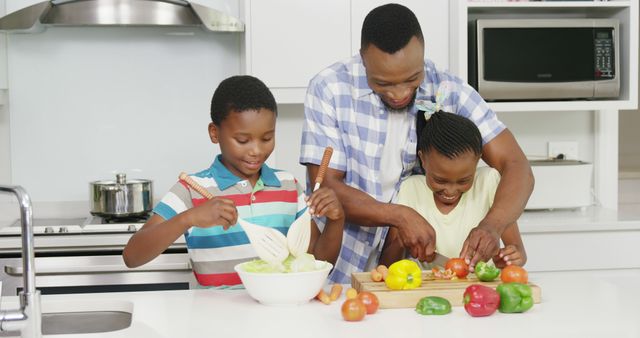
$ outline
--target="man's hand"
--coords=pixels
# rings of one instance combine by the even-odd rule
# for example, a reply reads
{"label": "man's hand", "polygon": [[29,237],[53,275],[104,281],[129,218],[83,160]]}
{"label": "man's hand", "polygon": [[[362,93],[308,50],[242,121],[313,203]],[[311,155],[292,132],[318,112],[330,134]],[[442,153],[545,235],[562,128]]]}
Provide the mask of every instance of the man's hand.
{"label": "man's hand", "polygon": [[408,207],[397,205],[399,211],[398,216],[399,221],[394,224],[398,231],[399,237],[402,244],[413,257],[421,261],[433,260],[435,250],[436,236],[434,229],[422,216],[412,209]]}
{"label": "man's hand", "polygon": [[472,229],[464,243],[460,256],[465,259],[466,263],[469,264],[469,268],[472,272],[477,261],[487,261],[498,254],[500,245],[500,234],[490,226],[480,225],[473,229]]}

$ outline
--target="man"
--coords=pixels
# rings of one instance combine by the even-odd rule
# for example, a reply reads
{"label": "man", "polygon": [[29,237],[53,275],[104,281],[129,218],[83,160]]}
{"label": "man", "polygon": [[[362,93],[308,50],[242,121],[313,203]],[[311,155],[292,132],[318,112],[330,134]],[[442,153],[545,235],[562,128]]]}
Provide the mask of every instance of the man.
{"label": "man", "polygon": [[483,138],[483,160],[501,173],[501,179],[492,208],[483,221],[471,231],[463,246],[460,256],[465,258],[472,268],[480,260],[488,260],[498,252],[502,232],[519,217],[533,188],[533,176],[527,160],[510,131],[505,127],[475,90],[452,75],[436,70],[434,64],[424,58],[424,39],[417,18],[408,8],[397,4],[388,4],[373,9],[365,18],[362,29],[360,54],[344,62],[337,63],[322,71],[311,80],[305,102],[305,121],[303,129],[300,163],[305,164],[311,181],[316,176],[324,147],[330,146],[335,149],[330,166],[323,183],[334,190],[343,204],[347,219],[340,256],[330,277],[334,282],[349,282],[351,272],[365,270],[375,264],[376,256],[384,242],[389,226],[397,228],[402,244],[412,256],[422,261],[433,261],[435,242],[435,233],[432,226],[413,209],[392,203],[403,179],[422,170],[416,160],[416,100],[434,101],[439,87],[446,97],[441,109],[469,118],[479,127]]}

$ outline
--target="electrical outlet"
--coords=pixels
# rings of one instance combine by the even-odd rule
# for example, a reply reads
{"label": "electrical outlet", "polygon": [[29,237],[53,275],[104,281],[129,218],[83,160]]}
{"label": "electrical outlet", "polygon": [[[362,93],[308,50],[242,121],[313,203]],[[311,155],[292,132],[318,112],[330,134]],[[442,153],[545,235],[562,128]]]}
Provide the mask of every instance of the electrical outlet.
{"label": "electrical outlet", "polygon": [[564,159],[574,160],[578,160],[578,142],[548,142],[548,156],[551,158],[557,158],[559,154],[564,154]]}

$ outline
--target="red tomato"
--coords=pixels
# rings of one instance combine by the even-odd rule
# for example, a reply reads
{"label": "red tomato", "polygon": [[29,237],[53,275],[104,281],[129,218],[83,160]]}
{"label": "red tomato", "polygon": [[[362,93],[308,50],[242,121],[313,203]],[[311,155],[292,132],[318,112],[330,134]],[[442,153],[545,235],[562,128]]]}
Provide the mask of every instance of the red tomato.
{"label": "red tomato", "polygon": [[353,299],[347,299],[343,304],[341,308],[341,312],[344,320],[349,321],[358,321],[362,320],[365,316],[366,312],[366,307],[362,301],[357,298]]}
{"label": "red tomato", "polygon": [[446,269],[450,270],[455,273],[455,275],[459,278],[464,278],[468,275],[469,271],[468,265],[466,263],[463,258],[450,258],[445,265],[445,271]]}
{"label": "red tomato", "polygon": [[360,299],[365,306],[366,308],[366,313],[368,314],[372,314],[376,312],[379,306],[379,301],[376,295],[370,292],[366,291],[362,291],[357,295],[357,299]]}
{"label": "red tomato", "polygon": [[501,280],[505,283],[516,282],[526,284],[528,281],[528,275],[527,271],[523,268],[518,266],[513,265],[509,265],[502,269],[500,276]]}

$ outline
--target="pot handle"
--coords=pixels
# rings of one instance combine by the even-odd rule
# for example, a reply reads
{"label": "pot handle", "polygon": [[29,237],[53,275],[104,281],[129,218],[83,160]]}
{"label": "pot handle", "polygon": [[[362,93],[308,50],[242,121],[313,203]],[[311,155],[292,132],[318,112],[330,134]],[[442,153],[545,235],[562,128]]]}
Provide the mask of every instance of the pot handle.
{"label": "pot handle", "polygon": [[118,185],[122,185],[126,184],[126,174],[124,173],[117,173],[116,176],[116,182]]}

